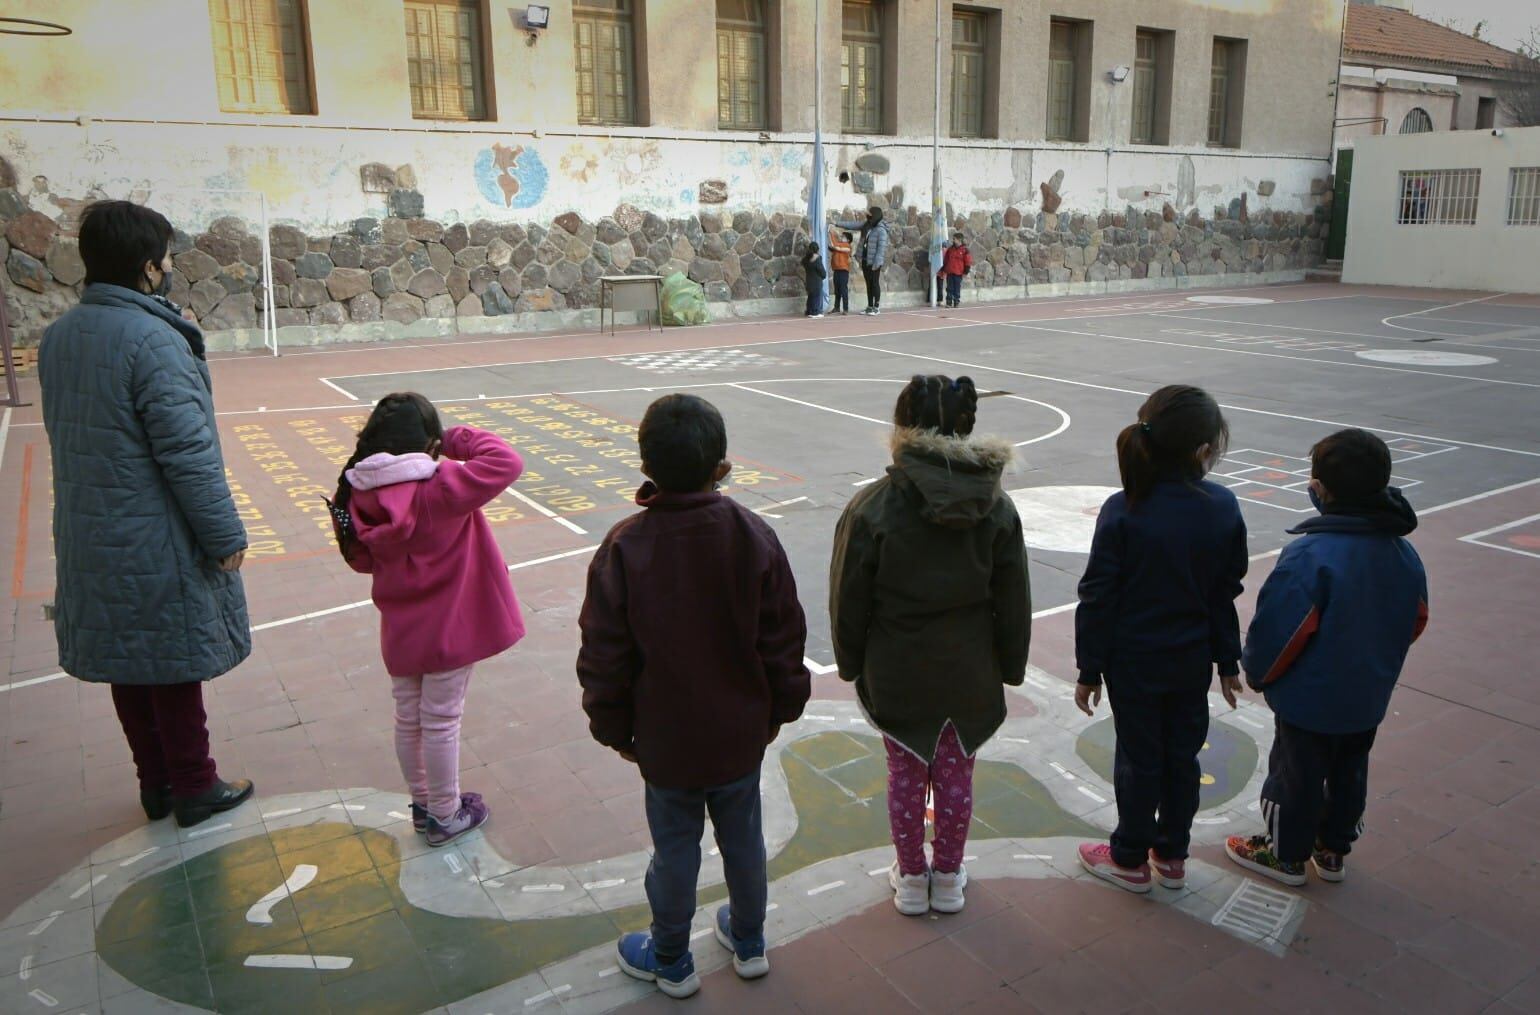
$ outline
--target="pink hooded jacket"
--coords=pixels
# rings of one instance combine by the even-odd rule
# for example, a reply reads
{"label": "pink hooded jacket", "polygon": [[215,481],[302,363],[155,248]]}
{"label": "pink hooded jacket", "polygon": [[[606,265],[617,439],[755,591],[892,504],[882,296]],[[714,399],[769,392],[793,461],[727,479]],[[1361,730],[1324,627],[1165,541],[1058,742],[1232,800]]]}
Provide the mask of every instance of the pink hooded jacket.
{"label": "pink hooded jacket", "polygon": [[481,509],[520,477],[525,465],[518,453],[497,435],[462,425],[444,432],[441,462],[425,454],[376,454],[360,462],[346,474],[353,489],[349,507],[360,545],[351,563],[355,570],[373,575],[372,599],[381,613],[382,652],[387,671],[394,676],[415,676],[454,670],[497,655],[516,644],[526,632],[502,553]]}

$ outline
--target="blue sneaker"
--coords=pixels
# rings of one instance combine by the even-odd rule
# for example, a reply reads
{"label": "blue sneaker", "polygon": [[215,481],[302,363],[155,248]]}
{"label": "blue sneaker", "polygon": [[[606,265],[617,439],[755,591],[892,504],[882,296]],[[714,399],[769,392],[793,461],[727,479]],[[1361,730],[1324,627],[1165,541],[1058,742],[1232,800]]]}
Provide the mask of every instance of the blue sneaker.
{"label": "blue sneaker", "polygon": [[730,923],[730,905],[724,905],[716,912],[715,935],[719,943],[733,953],[733,965],[738,977],[747,980],[765,976],[770,971],[763,934],[752,940],[739,940],[733,936]]}
{"label": "blue sneaker", "polygon": [[655,952],[651,933],[634,932],[621,936],[617,948],[617,964],[623,972],[639,980],[654,982],[661,991],[672,998],[688,998],[700,989],[700,981],[694,968],[693,957],[689,951],[668,966],[661,965]]}

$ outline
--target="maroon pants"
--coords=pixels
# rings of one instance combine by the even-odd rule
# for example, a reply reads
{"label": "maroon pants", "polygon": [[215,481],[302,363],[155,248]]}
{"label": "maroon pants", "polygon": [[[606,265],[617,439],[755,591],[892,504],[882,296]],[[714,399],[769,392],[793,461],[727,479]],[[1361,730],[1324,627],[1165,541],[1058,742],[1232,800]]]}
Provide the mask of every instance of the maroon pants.
{"label": "maroon pants", "polygon": [[169,786],[176,797],[193,797],[209,789],[216,781],[216,765],[210,755],[201,681],[166,685],[112,685],[112,698],[135,763],[141,789],[152,791]]}

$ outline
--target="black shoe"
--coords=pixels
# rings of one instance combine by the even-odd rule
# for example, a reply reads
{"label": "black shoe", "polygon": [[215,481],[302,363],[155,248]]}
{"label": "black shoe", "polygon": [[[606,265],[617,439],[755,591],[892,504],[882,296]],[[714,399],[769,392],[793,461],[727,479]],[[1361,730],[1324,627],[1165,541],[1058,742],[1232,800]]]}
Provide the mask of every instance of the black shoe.
{"label": "black shoe", "polygon": [[153,821],[162,820],[171,814],[173,805],[171,791],[169,785],[153,790],[141,790],[140,802],[148,820]]}
{"label": "black shoe", "polygon": [[173,807],[178,826],[185,828],[199,824],[215,814],[230,810],[240,805],[252,796],[255,788],[250,780],[241,779],[231,782],[220,780],[203,793],[191,798],[174,798]]}

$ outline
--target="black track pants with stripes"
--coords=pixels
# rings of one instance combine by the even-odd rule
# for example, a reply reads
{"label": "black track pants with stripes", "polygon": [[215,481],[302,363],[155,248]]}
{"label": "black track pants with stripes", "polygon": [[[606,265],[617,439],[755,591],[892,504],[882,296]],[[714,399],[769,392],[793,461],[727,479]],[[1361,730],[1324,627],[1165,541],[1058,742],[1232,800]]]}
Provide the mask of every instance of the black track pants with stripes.
{"label": "black track pants with stripes", "polygon": [[1303,729],[1275,716],[1275,739],[1270,753],[1268,774],[1261,791],[1261,809],[1276,856],[1283,862],[1302,862],[1308,858],[1317,842],[1336,853],[1347,854],[1361,831],[1367,799],[1368,760],[1377,729],[1347,734],[1322,734]]}

